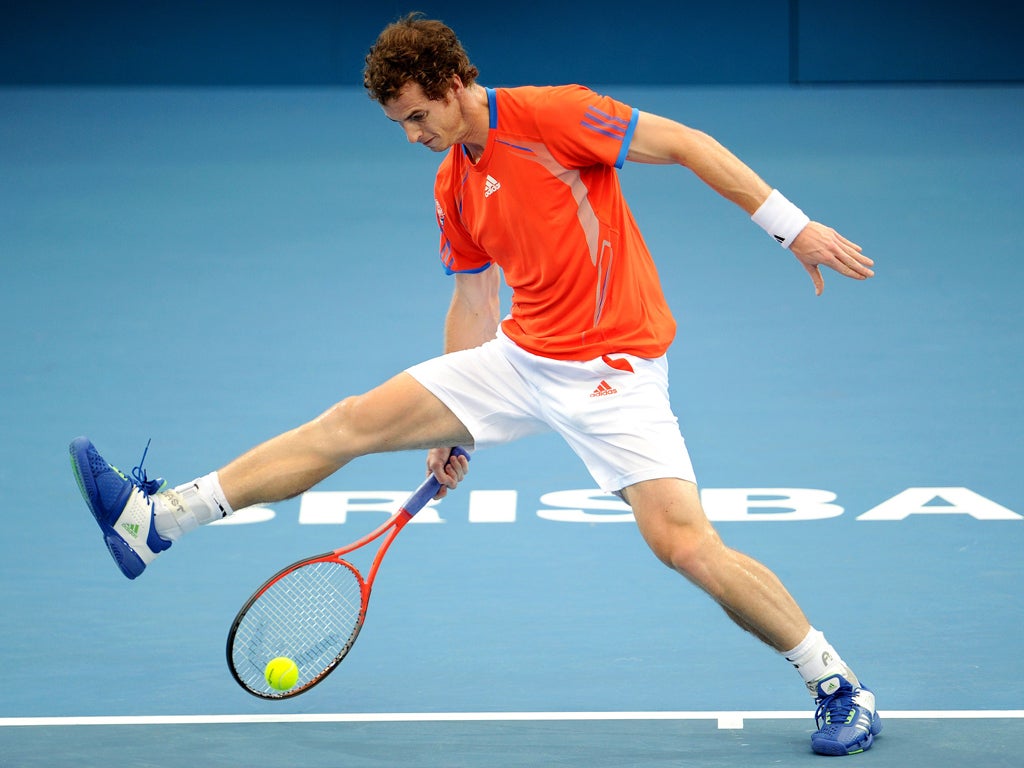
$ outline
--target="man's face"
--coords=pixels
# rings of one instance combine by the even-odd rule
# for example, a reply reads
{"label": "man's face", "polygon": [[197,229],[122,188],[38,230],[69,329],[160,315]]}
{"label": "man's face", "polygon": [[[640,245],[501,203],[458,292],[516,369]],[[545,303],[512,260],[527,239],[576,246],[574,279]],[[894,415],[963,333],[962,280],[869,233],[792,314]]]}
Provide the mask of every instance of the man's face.
{"label": "man's face", "polygon": [[435,152],[447,151],[452,145],[459,142],[462,134],[465,130],[461,107],[450,90],[443,100],[429,100],[418,83],[410,82],[404,86],[397,97],[383,106],[385,116],[402,126],[410,143],[420,143]]}

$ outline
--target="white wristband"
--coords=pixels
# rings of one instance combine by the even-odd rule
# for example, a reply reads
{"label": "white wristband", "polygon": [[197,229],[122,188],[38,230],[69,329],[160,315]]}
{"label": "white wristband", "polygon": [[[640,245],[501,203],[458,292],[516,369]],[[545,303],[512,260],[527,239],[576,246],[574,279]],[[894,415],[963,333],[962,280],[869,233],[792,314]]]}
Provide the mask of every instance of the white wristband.
{"label": "white wristband", "polygon": [[796,237],[800,234],[810,221],[809,217],[800,209],[786,198],[778,190],[773,189],[769,196],[753,214],[750,219],[763,229],[784,247],[788,248]]}

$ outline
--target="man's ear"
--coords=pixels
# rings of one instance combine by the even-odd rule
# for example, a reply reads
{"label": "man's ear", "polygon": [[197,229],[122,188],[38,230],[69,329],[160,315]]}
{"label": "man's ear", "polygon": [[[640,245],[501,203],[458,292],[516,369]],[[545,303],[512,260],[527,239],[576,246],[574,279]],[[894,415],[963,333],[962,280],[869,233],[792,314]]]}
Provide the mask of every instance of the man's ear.
{"label": "man's ear", "polygon": [[466,90],[465,86],[458,75],[452,75],[448,92],[446,94],[446,101],[450,98],[457,98]]}

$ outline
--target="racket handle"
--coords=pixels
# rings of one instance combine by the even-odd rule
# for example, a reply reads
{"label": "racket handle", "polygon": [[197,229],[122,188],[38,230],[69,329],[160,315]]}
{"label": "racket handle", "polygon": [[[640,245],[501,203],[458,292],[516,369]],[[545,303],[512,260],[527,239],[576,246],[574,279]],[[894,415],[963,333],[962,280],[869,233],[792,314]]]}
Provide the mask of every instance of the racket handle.
{"label": "racket handle", "polygon": [[[431,474],[411,496],[406,501],[402,507],[411,517],[420,511],[437,493],[441,487],[441,483]],[[449,456],[464,456],[469,460],[470,456],[465,450],[460,447],[455,447]]]}

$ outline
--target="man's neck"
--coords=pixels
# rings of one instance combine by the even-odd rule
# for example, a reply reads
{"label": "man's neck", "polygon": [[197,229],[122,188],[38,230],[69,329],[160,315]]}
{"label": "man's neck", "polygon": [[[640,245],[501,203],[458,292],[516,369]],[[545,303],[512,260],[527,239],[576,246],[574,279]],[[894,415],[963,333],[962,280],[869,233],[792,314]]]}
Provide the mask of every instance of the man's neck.
{"label": "man's neck", "polygon": [[463,96],[463,112],[467,126],[467,130],[462,142],[472,162],[476,163],[482,155],[486,146],[490,123],[490,108],[486,89],[478,84],[474,84],[465,90]]}

